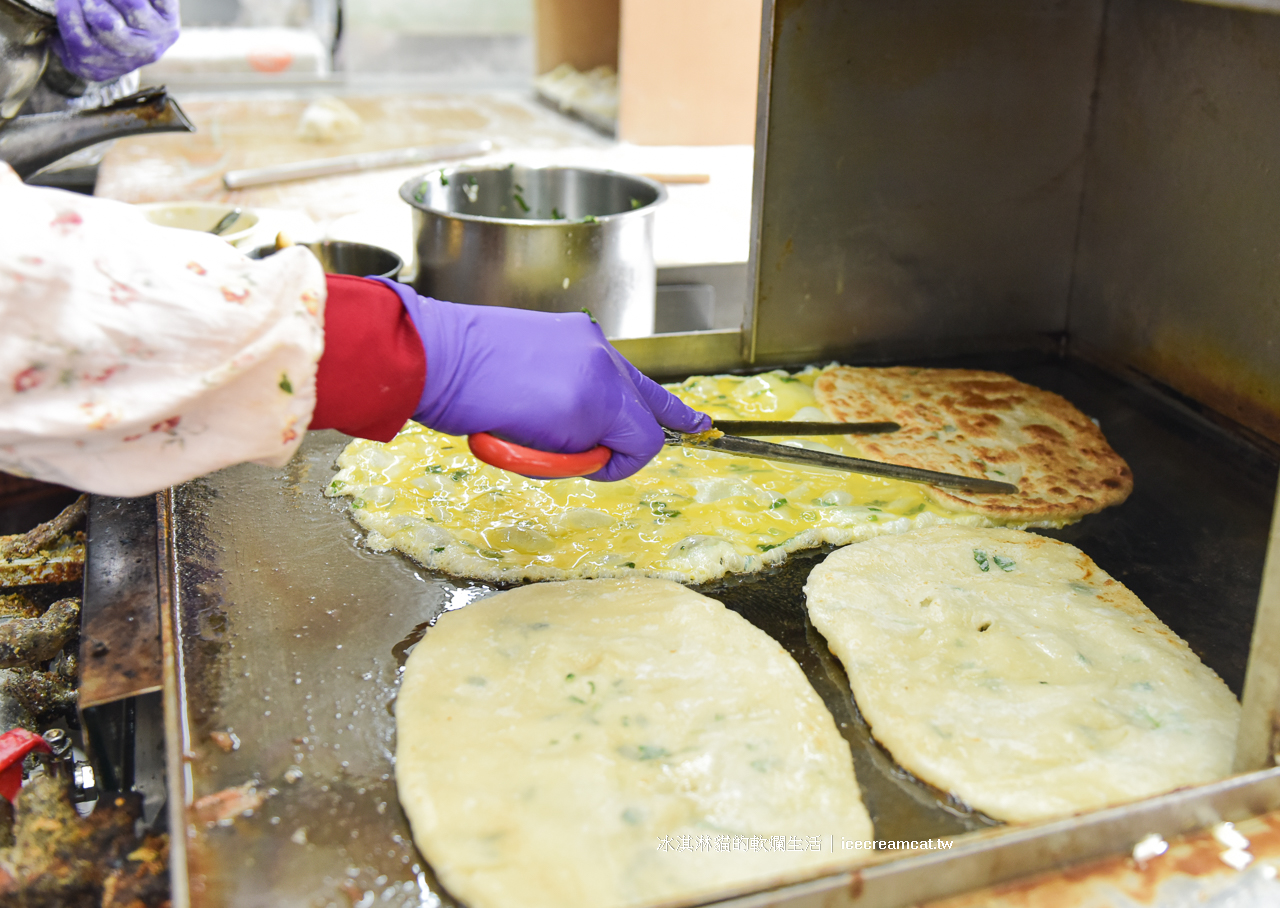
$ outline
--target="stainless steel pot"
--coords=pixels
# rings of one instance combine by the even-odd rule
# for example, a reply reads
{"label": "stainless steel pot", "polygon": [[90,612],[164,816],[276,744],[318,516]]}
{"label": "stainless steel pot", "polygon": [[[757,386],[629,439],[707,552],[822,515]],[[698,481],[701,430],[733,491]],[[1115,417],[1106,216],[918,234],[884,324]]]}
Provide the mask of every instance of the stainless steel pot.
{"label": "stainless steel pot", "polygon": [[38,83],[46,65],[48,53],[47,41],[56,24],[53,0],[0,0],[0,121],[14,117]]}
{"label": "stainless steel pot", "polygon": [[656,273],[652,249],[653,213],[667,195],[661,184],[639,176],[582,168],[530,168],[513,166],[461,167],[432,172],[403,184],[400,196],[414,208],[415,249],[411,283],[423,295],[454,302],[564,312],[586,309],[595,317],[608,337],[635,337],[653,334]]}

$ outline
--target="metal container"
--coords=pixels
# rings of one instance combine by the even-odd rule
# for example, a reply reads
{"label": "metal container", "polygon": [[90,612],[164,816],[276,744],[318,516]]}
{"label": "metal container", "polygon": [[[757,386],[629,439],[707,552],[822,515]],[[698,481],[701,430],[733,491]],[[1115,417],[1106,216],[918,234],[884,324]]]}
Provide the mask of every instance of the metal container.
{"label": "metal container", "polygon": [[656,275],[652,246],[654,209],[667,197],[662,185],[640,176],[581,168],[463,167],[436,171],[404,183],[400,196],[414,208],[415,255],[413,285],[423,295],[459,303],[514,307],[555,312],[590,311],[609,337],[638,337],[653,334]]}
{"label": "metal container", "polygon": [[[397,254],[380,246],[344,241],[326,240],[318,242],[303,244],[318,258],[326,274],[341,274],[367,277],[372,276],[393,279],[398,278],[404,262]],[[278,250],[273,246],[261,246],[246,253],[250,258],[257,259],[265,258]]]}
{"label": "metal container", "polygon": [[56,25],[54,4],[49,0],[29,0],[23,3],[16,0],[0,0],[0,121],[12,118],[23,105],[43,74],[48,55],[47,39]]}

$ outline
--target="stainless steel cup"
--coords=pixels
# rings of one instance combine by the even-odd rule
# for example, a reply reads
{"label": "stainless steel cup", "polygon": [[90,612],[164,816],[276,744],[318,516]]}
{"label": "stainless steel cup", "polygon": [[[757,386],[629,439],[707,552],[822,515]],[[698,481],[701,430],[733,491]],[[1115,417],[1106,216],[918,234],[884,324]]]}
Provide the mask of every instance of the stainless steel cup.
{"label": "stainless steel cup", "polygon": [[[326,240],[304,244],[317,258],[325,273],[361,276],[374,276],[396,280],[403,265],[402,259],[396,254],[382,247],[346,241]],[[246,254],[252,259],[262,259],[276,252],[276,246],[261,246],[250,251]]]}
{"label": "stainless steel cup", "polygon": [[632,337],[653,334],[656,273],[653,255],[653,213],[667,195],[661,184],[642,177],[608,171],[565,167],[530,168],[510,166],[444,168],[404,183],[399,194],[414,210],[415,253],[410,282],[423,295],[454,302],[561,312],[589,310],[609,337]]}

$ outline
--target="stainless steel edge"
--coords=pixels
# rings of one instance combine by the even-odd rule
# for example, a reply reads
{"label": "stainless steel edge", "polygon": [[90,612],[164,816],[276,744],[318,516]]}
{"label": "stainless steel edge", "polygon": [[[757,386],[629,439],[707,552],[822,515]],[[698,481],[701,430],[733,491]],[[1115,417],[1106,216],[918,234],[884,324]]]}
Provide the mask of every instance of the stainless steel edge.
{"label": "stainless steel edge", "polygon": [[737,329],[718,330],[654,335],[646,337],[609,339],[614,347],[644,374],[656,379],[683,378],[692,373],[728,372],[741,369],[747,364],[742,355],[742,332]]}
{"label": "stainless steel edge", "polygon": [[156,495],[158,580],[163,670],[163,704],[168,816],[170,833],[169,870],[172,908],[190,908],[187,845],[187,809],[192,799],[186,759],[188,749],[183,730],[186,726],[180,697],[181,653],[175,622],[174,596],[176,569],[173,535],[172,489],[168,489]]}
{"label": "stainless steel edge", "polygon": [[1213,6],[1250,11],[1269,13],[1280,13],[1280,0],[1183,0],[1189,2]]}
{"label": "stainless steel edge", "polygon": [[748,365],[753,369],[776,368],[796,368],[812,364],[820,365],[831,362],[855,365],[904,365],[969,356],[982,357],[998,354],[1038,354],[1059,355],[1062,343],[1061,334],[1048,332],[1010,334],[990,334],[972,337],[950,337],[930,339],[920,337],[847,344],[832,348],[816,358],[804,359],[789,351],[771,352],[760,350]]}
{"label": "stainless steel edge", "polygon": [[753,186],[748,259],[748,290],[745,304],[740,354],[743,361],[751,364],[755,359],[755,343],[758,312],[757,297],[760,282],[759,275],[768,140],[774,37],[775,0],[763,0],[762,11],[761,42],[759,60],[759,76],[756,113],[756,132],[754,156]]}
{"label": "stainless steel edge", "polygon": [[[789,357],[773,356],[748,359],[742,350],[749,341],[748,332],[737,329],[712,330],[672,333],[633,338],[610,338],[610,343],[643,373],[658,380],[682,379],[692,374],[738,371],[754,367],[797,366],[800,362]],[[916,340],[897,343],[881,342],[845,348],[839,356],[841,363],[890,363],[917,362],[933,358],[998,353],[1056,353],[1060,345],[1059,337],[1047,334],[1024,335],[986,335],[975,338],[950,338],[935,342]]]}
{"label": "stainless steel edge", "polygon": [[115,498],[91,495],[88,507],[86,557],[81,623],[79,703],[80,711],[162,689],[162,659],[157,591],[160,566],[156,561],[156,514],[150,498]]}
{"label": "stainless steel edge", "polygon": [[1273,766],[1280,751],[1280,489],[1278,488],[1275,509],[1252,638],[1243,694],[1241,722],[1235,757],[1235,771],[1249,771]]}
{"label": "stainless steel edge", "polygon": [[1168,838],[1197,831],[1221,821],[1237,821],[1280,807],[1280,767],[1083,815],[1026,828],[1000,828],[969,834],[957,840],[954,848],[888,860],[818,880],[781,887],[772,891],[704,904],[725,908],[845,908],[901,908],[1093,859],[1128,852],[1137,841],[1153,832]]}

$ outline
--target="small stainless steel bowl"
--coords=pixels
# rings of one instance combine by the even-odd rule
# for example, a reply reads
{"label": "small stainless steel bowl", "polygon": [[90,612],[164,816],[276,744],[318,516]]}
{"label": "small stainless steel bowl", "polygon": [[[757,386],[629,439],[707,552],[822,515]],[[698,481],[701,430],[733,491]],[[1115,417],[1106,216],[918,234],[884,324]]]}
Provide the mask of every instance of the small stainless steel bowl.
{"label": "small stainless steel bowl", "polygon": [[[398,255],[382,247],[346,241],[326,240],[318,242],[301,244],[310,250],[320,262],[326,273],[397,279],[404,263]],[[276,246],[261,246],[246,253],[251,259],[262,259],[277,251]]]}
{"label": "small stainless steel bowl", "polygon": [[556,312],[591,311],[608,337],[633,337],[653,334],[656,273],[652,244],[654,211],[667,197],[662,185],[645,177],[589,168],[496,166],[453,167],[431,172],[402,184],[400,195],[414,210],[415,258],[411,282],[419,293],[450,302],[513,307]]}

